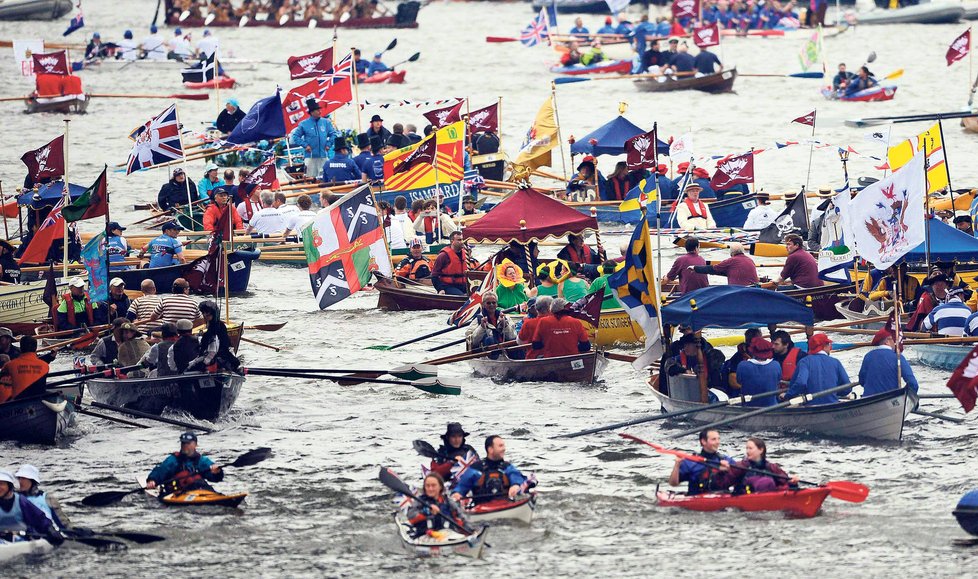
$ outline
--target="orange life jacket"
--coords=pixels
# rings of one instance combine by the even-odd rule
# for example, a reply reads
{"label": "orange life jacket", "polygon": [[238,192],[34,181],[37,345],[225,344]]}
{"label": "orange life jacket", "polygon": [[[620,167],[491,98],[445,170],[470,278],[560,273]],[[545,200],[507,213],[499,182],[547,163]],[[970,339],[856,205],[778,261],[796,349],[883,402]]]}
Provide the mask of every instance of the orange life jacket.
{"label": "orange life jacket", "polygon": [[796,370],[799,352],[798,347],[792,347],[781,364],[782,370],[782,380],[787,381],[791,380]]}
{"label": "orange life jacket", "polygon": [[34,384],[45,378],[49,370],[49,365],[38,358],[34,352],[26,352],[4,365],[4,372],[10,379],[9,399],[15,398]]}
{"label": "orange life jacket", "polygon": [[448,284],[465,284],[467,280],[466,275],[466,265],[468,258],[467,253],[463,247],[461,257],[449,247],[445,247],[440,252],[448,255],[450,261],[449,265],[441,270],[439,278],[441,282]]}

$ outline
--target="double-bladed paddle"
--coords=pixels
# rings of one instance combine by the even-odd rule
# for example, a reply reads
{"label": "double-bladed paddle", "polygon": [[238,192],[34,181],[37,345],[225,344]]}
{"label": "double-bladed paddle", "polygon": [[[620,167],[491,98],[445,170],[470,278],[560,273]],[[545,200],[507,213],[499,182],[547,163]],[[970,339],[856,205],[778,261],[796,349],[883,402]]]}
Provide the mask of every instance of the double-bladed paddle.
{"label": "double-bladed paddle", "polygon": [[165,541],[166,537],[147,533],[123,531],[96,531],[92,529],[80,527],[73,527],[66,530],[67,536],[74,538],[85,538],[103,536],[113,537],[140,544],[147,544],[157,542]]}
{"label": "double-bladed paddle", "polygon": [[[105,491],[92,494],[86,497],[81,501],[84,506],[97,507],[106,506],[119,501],[129,495],[137,493],[146,489],[146,487],[140,487],[135,489],[124,491]],[[273,455],[272,449],[267,447],[261,447],[256,449],[249,451],[239,457],[230,464],[222,465],[221,468],[250,466],[262,462]]]}
{"label": "double-bladed paddle", "polygon": [[[821,483],[799,480],[798,482],[808,485],[829,488],[831,497],[850,502],[859,503],[865,501],[870,491],[869,486],[849,481],[829,481],[825,483]],[[695,455],[676,450],[668,449],[660,445],[649,442],[627,433],[620,433],[619,436],[651,447],[658,452],[675,456],[696,462],[706,463],[707,459],[703,456]],[[790,480],[790,477],[759,469],[734,467],[738,469],[778,479]]]}
{"label": "double-bladed paddle", "polygon": [[438,453],[436,449],[429,443],[423,440],[418,439],[413,441],[412,445],[415,451],[420,455],[425,457],[434,459],[439,458],[445,460],[454,461],[454,458],[444,454]]}
{"label": "double-bladed paddle", "polygon": [[[423,505],[424,503],[412,491],[409,486],[405,483],[395,474],[393,470],[387,467],[380,467],[379,480],[390,489],[414,500]],[[466,535],[471,535],[477,531],[467,528],[454,521],[450,513],[444,513],[442,518],[451,526],[456,530]]]}
{"label": "double-bladed paddle", "polygon": [[420,57],[420,52],[416,52],[407,59],[403,61],[397,63],[391,66],[391,70],[394,70],[396,67],[409,62],[416,62]]}

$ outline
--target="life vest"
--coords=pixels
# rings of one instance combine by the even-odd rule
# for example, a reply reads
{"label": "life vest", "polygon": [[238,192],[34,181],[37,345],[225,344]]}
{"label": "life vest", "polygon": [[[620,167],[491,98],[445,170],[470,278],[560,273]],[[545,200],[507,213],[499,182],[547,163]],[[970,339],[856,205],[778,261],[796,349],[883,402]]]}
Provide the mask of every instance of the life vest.
{"label": "life vest", "polygon": [[445,247],[440,251],[449,257],[449,264],[441,270],[440,281],[447,284],[465,284],[467,279],[466,276],[466,263],[468,259],[467,253],[463,247],[461,257],[449,247]]}
{"label": "life vest", "polygon": [[181,336],[172,347],[174,355],[174,361],[178,373],[185,373],[189,364],[198,355],[199,347],[196,337],[190,336]]}
{"label": "life vest", "polygon": [[104,340],[105,356],[102,361],[106,364],[110,364],[118,358],[118,343],[116,342],[114,337],[110,336]]}
{"label": "life vest", "polygon": [[23,531],[27,529],[20,502],[22,498],[20,494],[15,493],[12,506],[10,511],[6,511],[0,508],[0,530],[13,531]]}
{"label": "life vest", "polygon": [[[688,364],[688,358],[683,350],[679,355],[681,365],[687,369],[691,369]],[[704,364],[704,367],[701,369],[699,367],[699,362],[700,361],[696,360],[697,367],[696,370],[702,370],[708,377],[709,375],[708,368],[709,368],[708,364]],[[705,354],[703,354],[704,360],[705,362]]]}
{"label": "life vest", "polygon": [[[695,480],[691,481],[690,488],[696,494],[716,490],[713,488],[714,482],[714,476],[717,471],[715,467],[710,466],[709,464],[703,463],[703,468],[700,472]],[[722,458],[719,454],[713,455],[708,455],[701,451],[698,455],[703,457],[711,461],[715,460],[717,465]]]}
{"label": "life vest", "polygon": [[49,520],[53,521],[54,517],[51,509],[47,502],[46,496],[44,492],[40,492],[32,495],[24,494],[21,495],[29,502],[45,513]]}
{"label": "life vest", "polygon": [[497,496],[505,494],[511,485],[509,478],[504,472],[510,463],[503,461],[498,463],[494,466],[488,464],[488,461],[482,461],[476,468],[482,473],[474,488],[480,491],[472,494]]}
{"label": "life vest", "polygon": [[9,377],[10,389],[11,393],[9,399],[14,399],[29,390],[33,390],[35,385],[41,389],[46,383],[46,378],[50,366],[44,361],[39,359],[35,353],[27,351],[3,366],[3,374]]}
{"label": "life vest", "polygon": [[171,341],[164,341],[157,345],[158,349],[157,366],[156,370],[157,376],[164,376],[173,375],[174,373],[170,368],[166,361],[167,361],[169,351],[174,346],[175,342]]}
{"label": "life vest", "polygon": [[423,257],[416,259],[412,257],[405,258],[402,262],[396,273],[399,276],[414,280],[418,279],[419,270],[423,267],[427,268],[427,273],[421,276],[423,278],[430,277],[430,262],[427,258]]}
{"label": "life vest", "polygon": [[112,236],[108,238],[106,249],[110,262],[119,262],[124,260],[128,253],[129,247],[127,242],[122,236]]}
{"label": "life vest", "polygon": [[190,457],[181,456],[183,455],[179,452],[172,453],[182,465],[183,469],[174,474],[172,481],[165,481],[165,490],[172,492],[179,490],[187,490],[192,488],[203,480],[199,470],[199,462],[202,455],[196,454]]}
{"label": "life vest", "polygon": [[708,211],[703,201],[698,201],[694,204],[689,198],[685,198],[684,202],[690,213],[690,218],[708,219]]}
{"label": "life vest", "polygon": [[589,246],[585,245],[582,246],[582,251],[579,253],[576,247],[569,243],[566,247],[569,259],[572,262],[580,264],[591,264],[593,254]]}
{"label": "life vest", "polygon": [[627,178],[620,179],[612,176],[608,181],[612,188],[615,200],[624,200],[624,197],[628,194],[629,188]]}
{"label": "life vest", "polygon": [[799,353],[800,350],[796,347],[792,347],[787,354],[781,363],[782,371],[782,380],[786,381],[790,381],[796,371]]}
{"label": "life vest", "polygon": [[[62,295],[62,299],[66,304],[66,312],[68,324],[72,327],[77,327],[76,321],[75,300],[70,291]],[[94,313],[89,294],[86,292],[84,296],[85,311],[89,325],[94,325]]]}

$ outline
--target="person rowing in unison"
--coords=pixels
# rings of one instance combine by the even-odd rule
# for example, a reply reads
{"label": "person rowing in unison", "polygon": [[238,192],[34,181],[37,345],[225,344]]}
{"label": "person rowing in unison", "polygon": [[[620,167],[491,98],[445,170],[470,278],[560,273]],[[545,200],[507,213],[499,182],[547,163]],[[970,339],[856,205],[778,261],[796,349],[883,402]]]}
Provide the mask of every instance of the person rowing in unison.
{"label": "person rowing in unison", "polygon": [[[782,372],[779,363],[773,360],[773,348],[771,342],[761,337],[755,337],[747,348],[750,358],[738,364],[736,371],[736,378],[740,388],[740,393],[744,395],[757,395],[778,390]],[[746,402],[744,406],[772,406],[777,403],[776,396],[773,395]]]}
{"label": "person rowing in unison", "polygon": [[185,432],[180,437],[180,450],[170,455],[166,459],[153,469],[147,478],[146,489],[154,489],[160,486],[161,494],[171,494],[175,492],[184,492],[201,489],[214,490],[206,481],[221,482],[224,477],[224,471],[209,458],[197,452],[197,436],[192,432]]}
{"label": "person rowing in unison", "polygon": [[[746,458],[731,464],[729,470],[722,475],[720,483],[728,488],[733,486],[733,494],[739,494],[769,492],[786,490],[792,487],[796,487],[799,481],[799,477],[789,475],[777,464],[768,461],[766,457],[766,444],[764,440],[757,437],[750,437],[747,441],[745,450]],[[749,469],[771,472],[774,476],[753,472]]]}
{"label": "person rowing in unison", "polygon": [[746,286],[757,284],[759,280],[756,265],[750,257],[746,255],[742,243],[734,242],[728,245],[730,257],[714,265],[690,265],[686,268],[699,273],[727,276],[729,285]]}
{"label": "person rowing in unison", "polygon": [[[780,396],[785,400],[803,395],[814,394],[850,383],[849,376],[839,360],[831,357],[832,341],[823,333],[816,333],[809,340],[808,355],[800,361],[787,393]],[[831,404],[839,401],[839,395],[849,395],[850,389],[828,395],[824,395],[814,398],[806,404],[815,405]]]}
{"label": "person rowing in unison", "polygon": [[524,485],[528,479],[513,465],[505,460],[506,445],[504,440],[498,435],[490,435],[485,442],[486,458],[477,462],[461,473],[452,491],[452,498],[458,501],[472,492],[473,502],[477,503],[490,501],[497,498],[507,497],[513,499],[524,490]]}
{"label": "person rowing in unison", "polygon": [[446,478],[450,477],[452,468],[456,463],[456,459],[465,459],[472,454],[478,459],[478,453],[472,446],[466,443],[466,437],[470,434],[464,430],[459,422],[449,422],[446,431],[441,437],[443,444],[437,449],[437,453],[442,456],[434,459],[431,464],[431,470]]}
{"label": "person rowing in unison", "polygon": [[787,282],[798,288],[810,288],[823,286],[825,282],[818,277],[818,265],[815,259],[803,246],[803,241],[800,235],[794,234],[789,234],[784,237],[784,244],[788,252],[784,266],[777,279],[761,286],[770,289],[775,289]]}
{"label": "person rowing in unison", "polygon": [[688,482],[687,495],[694,495],[719,490],[725,490],[729,487],[723,485],[724,475],[729,472],[729,466],[735,462],[730,456],[719,454],[720,440],[720,433],[716,430],[708,429],[700,432],[699,439],[701,450],[698,455],[706,459],[705,463],[677,457],[668,482],[672,486],[678,486],[683,482]]}
{"label": "person rowing in unison", "polygon": [[947,337],[959,337],[964,336],[967,320],[972,314],[971,309],[963,302],[964,290],[959,288],[948,290],[944,303],[934,308],[923,320],[920,330]]}
{"label": "person rowing in unison", "polygon": [[686,237],[684,243],[686,254],[678,258],[664,278],[664,282],[671,283],[678,279],[678,285],[679,295],[683,295],[710,285],[708,275],[690,270],[687,266],[708,266],[703,257],[699,255],[699,239],[691,235]]}
{"label": "person rowing in unison", "polygon": [[[508,317],[498,307],[498,296],[493,292],[488,290],[482,294],[482,308],[466,332],[466,340],[469,351],[479,351],[492,348],[499,344],[516,339],[516,333]],[[512,358],[522,357],[522,352],[518,350],[512,350],[506,353]],[[499,351],[488,354],[491,359],[499,358]]]}
{"label": "person rowing in unison", "polygon": [[458,525],[465,528],[466,522],[462,514],[462,510],[455,500],[447,496],[444,477],[436,472],[430,472],[424,477],[422,492],[412,503],[406,513],[408,521],[412,526],[412,535],[416,538],[451,526],[445,519],[450,518]]}
{"label": "person rowing in unison", "polygon": [[898,354],[894,332],[886,328],[882,328],[874,336],[872,342],[874,348],[863,357],[858,375],[860,384],[863,389],[863,397],[879,394],[899,388],[899,382],[896,378],[897,372],[897,356],[899,355],[900,375],[907,387],[911,388],[914,392],[918,392],[918,383],[910,364],[904,355]]}
{"label": "person rowing in unison", "polygon": [[19,485],[17,479],[7,471],[0,471],[0,531],[13,532],[19,532],[24,531],[32,535],[41,535],[53,544],[60,544],[64,541],[64,537],[51,519],[25,496],[16,492]]}

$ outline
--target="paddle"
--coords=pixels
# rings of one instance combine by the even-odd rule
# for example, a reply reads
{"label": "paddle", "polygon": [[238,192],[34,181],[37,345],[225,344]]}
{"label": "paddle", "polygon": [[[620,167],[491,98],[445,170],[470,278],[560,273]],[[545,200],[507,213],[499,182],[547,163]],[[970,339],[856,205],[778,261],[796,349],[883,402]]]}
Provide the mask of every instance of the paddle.
{"label": "paddle", "polygon": [[[870,489],[865,485],[849,481],[829,481],[825,483],[821,483],[799,480],[798,482],[808,485],[828,488],[832,497],[845,501],[859,503],[866,501]],[[707,459],[702,456],[690,454],[680,451],[668,449],[660,445],[649,442],[627,433],[619,433],[620,437],[650,446],[658,452],[672,455],[695,462],[706,463]],[[790,480],[790,477],[759,469],[736,467],[737,469],[778,479]]]}
{"label": "paddle", "polygon": [[437,452],[435,448],[429,443],[423,440],[418,439],[413,441],[412,445],[414,449],[418,454],[427,458],[433,458],[431,459],[439,458],[444,460],[455,461],[455,458]]}
{"label": "paddle", "polygon": [[621,75],[609,75],[597,77],[579,76],[573,76],[557,77],[552,80],[556,84],[568,84],[592,81],[619,80],[628,80],[652,78],[657,78],[665,76],[672,77],[687,77],[695,75],[695,72],[678,72],[671,74],[643,74]]}
{"label": "paddle", "polygon": [[80,407],[76,404],[75,411],[81,414],[90,416],[125,425],[141,428],[151,428],[148,426],[136,422],[91,411]]}
{"label": "paddle", "polygon": [[209,93],[181,93],[165,95],[139,94],[111,93],[94,93],[87,96],[93,97],[106,98],[152,99],[170,99],[193,100],[208,100],[210,96]]}
{"label": "paddle", "polygon": [[461,386],[436,377],[423,378],[415,380],[389,380],[350,376],[268,370],[249,370],[250,374],[267,376],[327,380],[339,383],[367,383],[386,384],[410,386],[428,393],[444,395],[461,395]]}
{"label": "paddle", "polygon": [[[95,401],[91,401],[87,406],[103,409],[110,410],[124,414],[128,414],[137,417],[172,425],[191,430],[199,430],[203,432],[213,432],[214,429],[202,425],[185,422],[135,410],[133,409],[115,406],[108,404]],[[83,408],[80,404],[76,403],[76,407]]]}
{"label": "paddle", "polygon": [[382,55],[388,51],[392,50],[396,47],[398,40],[397,38],[394,38],[385,49],[381,51],[381,55]]}
{"label": "paddle", "polygon": [[271,349],[278,352],[286,349],[281,347],[280,347],[269,344],[256,340],[242,336],[238,337],[242,341],[260,346],[266,348]]}
{"label": "paddle", "polygon": [[967,111],[959,112],[935,113],[923,113],[915,115],[911,115],[880,117],[874,117],[862,119],[848,120],[844,121],[846,126],[859,128],[887,124],[934,121],[938,120],[973,117],[978,116],[978,113]]}
{"label": "paddle", "polygon": [[501,43],[516,42],[520,40],[520,38],[491,36],[487,36],[485,39],[487,43]]}
{"label": "paddle", "polygon": [[[135,489],[126,491],[105,491],[93,494],[86,497],[81,501],[84,506],[97,507],[106,506],[119,501],[129,495],[137,493],[147,489],[144,487],[140,487]],[[267,447],[262,447],[249,451],[238,457],[234,462],[220,467],[223,468],[233,467],[237,468],[254,465],[265,460],[273,455],[272,449]]]}
{"label": "paddle", "polygon": [[404,380],[415,380],[423,378],[434,377],[438,375],[438,368],[421,364],[412,365],[402,365],[390,370],[367,370],[345,369],[311,368],[304,369],[274,368],[264,368],[248,367],[249,372],[253,370],[279,372],[288,372],[300,374],[346,374],[351,378],[355,378],[359,375],[373,375],[377,378],[381,375],[388,374]]}
{"label": "paddle", "polygon": [[[379,481],[390,489],[412,499],[421,504],[426,505],[411,490],[409,486],[405,483],[394,473],[392,469],[385,467],[381,467],[379,474]],[[466,535],[474,534],[475,530],[469,529],[461,525],[454,521],[450,514],[446,513],[442,518],[456,530]]]}
{"label": "paddle", "polygon": [[505,350],[530,347],[530,344],[518,344],[516,340],[510,340],[479,351],[469,352],[426,361],[423,363],[433,365],[441,365],[474,359],[486,356],[494,352]]}
{"label": "paddle", "polygon": [[244,330],[256,330],[261,331],[274,332],[279,330],[289,322],[282,322],[284,323],[270,324],[263,324],[248,326],[244,326]]}
{"label": "paddle", "polygon": [[912,410],[911,412],[912,414],[924,416],[941,420],[947,421],[958,424],[965,422],[963,418],[950,416],[946,415],[919,410]]}
{"label": "paddle", "polygon": [[119,538],[139,544],[149,544],[151,543],[165,541],[166,537],[147,533],[123,531],[96,531],[82,527],[74,527],[64,530],[68,533],[80,533],[77,535],[68,535],[74,538],[85,538],[95,536],[109,536]]}
{"label": "paddle", "polygon": [[820,397],[849,389],[859,384],[857,382],[852,382],[847,384],[828,389],[812,394],[806,394],[795,397],[775,405],[761,408],[757,410],[733,416],[704,426],[686,430],[676,435],[678,437],[687,436],[701,431],[707,429],[712,429],[748,418],[791,406],[798,406],[814,399]]}
{"label": "paddle", "polygon": [[824,73],[819,71],[809,71],[807,72],[802,72],[786,74],[763,74],[761,73],[757,74],[739,73],[738,76],[745,77],[760,77],[783,78],[821,79],[824,78]]}
{"label": "paddle", "polygon": [[453,346],[462,344],[466,342],[467,338],[464,338],[457,340],[431,348],[430,348],[425,351],[431,352],[441,350]]}
{"label": "paddle", "polygon": [[416,52],[406,60],[402,61],[391,66],[391,70],[393,70],[397,67],[403,64],[410,62],[416,62],[420,57],[420,52]]}

